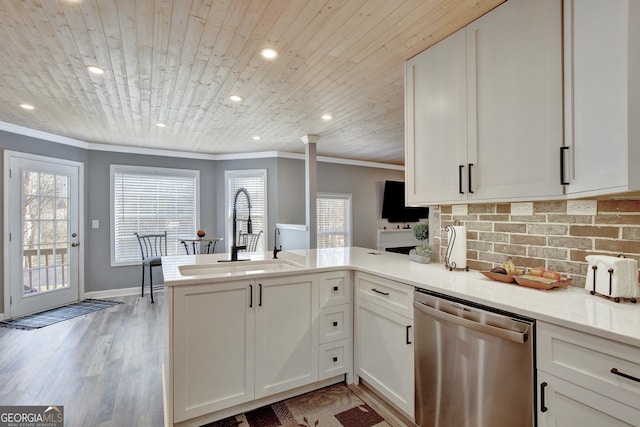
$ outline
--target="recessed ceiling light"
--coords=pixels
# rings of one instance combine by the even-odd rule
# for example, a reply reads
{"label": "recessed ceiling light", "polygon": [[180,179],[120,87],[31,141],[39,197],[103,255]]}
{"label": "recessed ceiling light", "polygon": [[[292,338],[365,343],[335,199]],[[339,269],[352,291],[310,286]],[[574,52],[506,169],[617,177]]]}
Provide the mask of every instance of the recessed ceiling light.
{"label": "recessed ceiling light", "polygon": [[259,140],[262,138],[259,136],[253,136],[252,139],[255,140]]}
{"label": "recessed ceiling light", "polygon": [[20,107],[26,110],[33,110],[36,108],[32,105],[23,103],[24,104],[20,104]]}
{"label": "recessed ceiling light", "polygon": [[98,66],[90,65],[85,68],[89,69],[87,70],[94,74],[101,75],[104,73],[104,70]]}
{"label": "recessed ceiling light", "polygon": [[166,124],[162,123],[156,123],[156,126],[162,128],[166,127]]}
{"label": "recessed ceiling light", "polygon": [[260,53],[261,55],[262,56],[267,59],[273,59],[277,57],[278,56],[278,52],[273,49],[267,48],[263,49],[262,49]]}
{"label": "recessed ceiling light", "polygon": [[244,99],[240,96],[236,95],[232,95],[228,98],[232,101],[235,102],[240,102]]}
{"label": "recessed ceiling light", "polygon": [[322,114],[322,119],[326,121],[330,120],[332,119],[332,115],[328,114],[324,114],[323,116]]}

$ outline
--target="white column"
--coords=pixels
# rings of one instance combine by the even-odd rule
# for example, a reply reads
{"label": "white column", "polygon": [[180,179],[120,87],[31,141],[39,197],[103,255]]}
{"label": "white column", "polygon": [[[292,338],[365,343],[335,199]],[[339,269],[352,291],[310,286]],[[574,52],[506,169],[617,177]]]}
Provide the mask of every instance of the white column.
{"label": "white column", "polygon": [[317,248],[317,210],[316,206],[317,200],[317,173],[316,144],[320,137],[316,135],[309,134],[302,137],[301,139],[305,145],[305,191],[306,221],[308,236],[309,248],[313,249]]}

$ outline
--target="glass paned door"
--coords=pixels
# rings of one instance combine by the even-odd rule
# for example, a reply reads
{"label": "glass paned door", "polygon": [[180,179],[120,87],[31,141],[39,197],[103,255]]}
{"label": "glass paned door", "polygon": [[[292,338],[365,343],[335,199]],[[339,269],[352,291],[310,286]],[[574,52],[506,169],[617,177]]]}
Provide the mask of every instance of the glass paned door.
{"label": "glass paned door", "polygon": [[69,228],[69,176],[65,175],[28,170],[22,170],[23,242],[23,294],[27,295],[55,290],[69,287],[69,262],[68,251],[70,243]]}
{"label": "glass paned door", "polygon": [[9,301],[9,314],[11,318],[60,306],[79,299],[79,260],[80,256],[79,221],[79,187],[82,164],[20,153],[5,152],[5,177],[9,203],[5,208],[5,215],[8,219],[9,252],[5,262],[10,284],[5,287],[5,301]]}

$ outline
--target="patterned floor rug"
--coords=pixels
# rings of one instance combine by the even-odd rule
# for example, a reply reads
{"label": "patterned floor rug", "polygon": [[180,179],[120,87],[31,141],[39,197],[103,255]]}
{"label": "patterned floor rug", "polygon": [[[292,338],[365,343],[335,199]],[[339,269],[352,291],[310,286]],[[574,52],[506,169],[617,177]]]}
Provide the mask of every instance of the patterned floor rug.
{"label": "patterned floor rug", "polygon": [[76,303],[34,314],[17,318],[12,320],[4,321],[0,322],[0,326],[17,329],[28,330],[36,329],[86,314],[123,303],[116,301],[91,299],[87,299]]}
{"label": "patterned floor rug", "polygon": [[391,426],[377,413],[352,392],[344,383],[331,386],[238,415],[202,426],[203,427],[275,427],[284,426],[317,427],[387,427]]}

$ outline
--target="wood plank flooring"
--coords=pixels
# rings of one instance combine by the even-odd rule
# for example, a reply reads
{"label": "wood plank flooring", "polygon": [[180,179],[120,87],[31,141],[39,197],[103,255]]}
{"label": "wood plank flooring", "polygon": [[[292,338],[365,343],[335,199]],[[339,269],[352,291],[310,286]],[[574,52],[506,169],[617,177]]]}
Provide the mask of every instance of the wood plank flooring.
{"label": "wood plank flooring", "polygon": [[122,304],[39,329],[28,331],[0,328],[0,405],[64,405],[66,427],[104,426],[163,426],[163,416],[161,362],[164,343],[161,319],[164,300],[162,292],[156,292],[156,304],[151,304],[148,295],[144,298],[134,296],[117,298]]}
{"label": "wood plank flooring", "polygon": [[[64,405],[65,427],[114,426],[163,427],[162,379],[161,367],[164,342],[162,322],[164,299],[162,291],[154,294],[156,304],[151,304],[148,294],[145,298],[134,296],[113,298],[124,303],[36,330],[28,331],[0,328],[0,405]],[[365,387],[352,385],[351,389],[394,427],[414,425],[392,410]]]}

